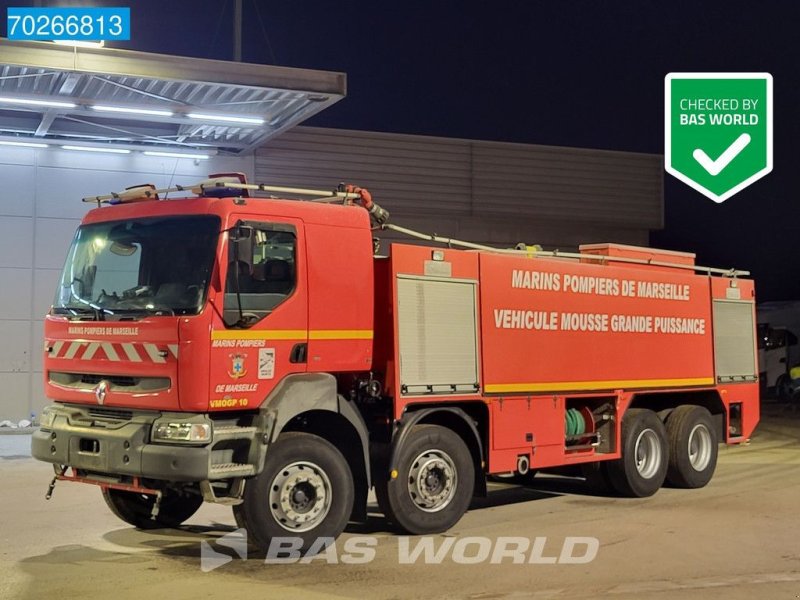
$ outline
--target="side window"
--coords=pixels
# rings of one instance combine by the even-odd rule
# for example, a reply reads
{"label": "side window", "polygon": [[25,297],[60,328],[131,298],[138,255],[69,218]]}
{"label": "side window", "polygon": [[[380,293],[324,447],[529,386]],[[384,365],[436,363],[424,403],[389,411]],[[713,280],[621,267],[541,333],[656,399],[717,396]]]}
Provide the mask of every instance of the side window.
{"label": "side window", "polygon": [[251,324],[265,317],[293,293],[297,281],[296,258],[297,236],[293,226],[280,224],[246,223],[239,230],[239,235],[231,235],[228,256],[229,261],[224,304],[224,317],[227,324]]}

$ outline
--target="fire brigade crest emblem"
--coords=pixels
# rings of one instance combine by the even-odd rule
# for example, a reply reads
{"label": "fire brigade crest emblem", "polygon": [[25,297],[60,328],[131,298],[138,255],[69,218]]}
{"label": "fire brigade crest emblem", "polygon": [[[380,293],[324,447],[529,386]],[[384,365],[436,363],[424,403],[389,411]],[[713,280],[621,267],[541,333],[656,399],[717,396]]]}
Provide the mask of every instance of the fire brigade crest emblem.
{"label": "fire brigade crest emblem", "polygon": [[239,353],[229,355],[231,362],[231,366],[228,373],[231,378],[236,379],[244,377],[247,373],[245,361],[247,354],[237,354]]}

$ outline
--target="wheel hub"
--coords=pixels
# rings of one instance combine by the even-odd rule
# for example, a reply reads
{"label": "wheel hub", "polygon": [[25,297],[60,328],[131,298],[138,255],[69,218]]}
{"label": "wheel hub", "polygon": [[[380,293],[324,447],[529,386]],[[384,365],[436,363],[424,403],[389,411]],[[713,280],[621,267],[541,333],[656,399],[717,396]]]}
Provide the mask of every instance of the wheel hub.
{"label": "wheel hub", "polygon": [[643,478],[649,479],[655,476],[661,466],[662,458],[662,451],[657,434],[651,429],[646,429],[640,432],[636,440],[634,453],[636,469]]}
{"label": "wheel hub", "polygon": [[330,481],[327,475],[320,467],[313,463],[303,461],[289,464],[278,472],[271,483],[269,497],[271,514],[281,526],[289,531],[300,532],[307,531],[317,526],[329,512],[332,498]]}
{"label": "wheel hub", "polygon": [[457,486],[457,474],[453,460],[448,454],[440,450],[427,450],[419,455],[412,463],[408,480],[408,490],[411,497],[416,506],[426,512],[437,512],[445,508],[453,499]]}
{"label": "wheel hub", "polygon": [[305,512],[313,505],[316,494],[316,490],[308,481],[298,480],[291,497],[291,502],[292,508],[298,512]]}
{"label": "wheel hub", "polygon": [[704,424],[698,423],[691,431],[688,438],[688,454],[690,463],[693,469],[697,471],[702,471],[707,467],[710,462],[712,453],[712,443],[711,434]]}

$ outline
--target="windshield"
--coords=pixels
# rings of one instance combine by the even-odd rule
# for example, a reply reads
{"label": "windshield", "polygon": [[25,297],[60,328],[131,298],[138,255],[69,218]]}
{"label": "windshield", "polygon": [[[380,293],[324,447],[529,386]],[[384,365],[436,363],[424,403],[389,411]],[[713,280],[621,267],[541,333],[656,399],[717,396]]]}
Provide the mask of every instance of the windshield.
{"label": "windshield", "polygon": [[202,308],[211,274],[220,225],[218,216],[180,216],[136,219],[86,225],[79,227],[69,253],[54,303],[53,313],[105,319],[112,315],[127,316],[195,314]]}

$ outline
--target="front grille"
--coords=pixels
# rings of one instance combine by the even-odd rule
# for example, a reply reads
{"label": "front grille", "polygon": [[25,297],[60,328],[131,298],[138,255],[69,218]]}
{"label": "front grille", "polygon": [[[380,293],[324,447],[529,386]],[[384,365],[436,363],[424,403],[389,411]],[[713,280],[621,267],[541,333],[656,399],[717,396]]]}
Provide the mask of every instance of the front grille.
{"label": "front grille", "polygon": [[114,386],[127,387],[138,385],[140,378],[136,378],[128,376],[123,376],[92,374],[83,374],[80,379],[81,383],[92,385],[96,385],[100,383],[100,381],[105,380]]}
{"label": "front grille", "polygon": [[101,407],[90,407],[87,411],[88,415],[95,418],[116,420],[123,421],[130,421],[133,417],[133,411]]}
{"label": "front grille", "polygon": [[110,391],[126,393],[155,392],[168,390],[171,386],[171,381],[169,377],[138,377],[116,374],[80,373],[53,371],[48,371],[49,383],[60,387],[92,392],[101,381],[106,381]]}

